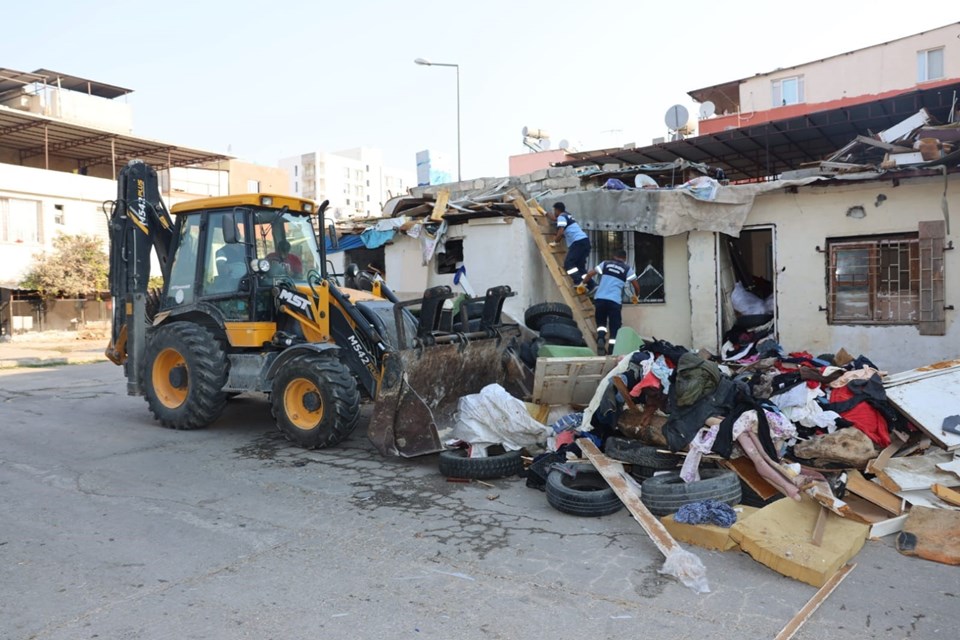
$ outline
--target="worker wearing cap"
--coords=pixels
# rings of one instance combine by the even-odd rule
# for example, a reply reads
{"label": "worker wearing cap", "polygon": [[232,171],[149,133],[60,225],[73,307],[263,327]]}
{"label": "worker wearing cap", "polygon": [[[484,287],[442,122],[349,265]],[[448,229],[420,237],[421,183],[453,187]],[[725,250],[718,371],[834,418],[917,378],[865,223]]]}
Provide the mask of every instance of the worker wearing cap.
{"label": "worker wearing cap", "polygon": [[[552,214],[547,215],[557,224],[557,231],[554,241],[550,243],[550,247],[555,247],[563,237],[567,247],[567,254],[564,260],[563,267],[576,286],[580,284],[586,272],[586,265],[591,249],[589,238],[576,221],[567,211],[563,202],[558,202],[553,205]],[[594,287],[587,285],[590,290]]]}
{"label": "worker wearing cap", "polygon": [[605,260],[587,273],[581,284],[577,286],[577,294],[585,294],[593,277],[600,275],[600,280],[594,296],[595,314],[598,329],[597,342],[599,355],[607,354],[608,330],[610,338],[609,342],[611,352],[615,342],[617,333],[622,325],[622,309],[623,293],[628,284],[632,287],[631,302],[637,305],[640,288],[635,270],[626,263],[627,254],[623,249],[615,251],[613,260]]}

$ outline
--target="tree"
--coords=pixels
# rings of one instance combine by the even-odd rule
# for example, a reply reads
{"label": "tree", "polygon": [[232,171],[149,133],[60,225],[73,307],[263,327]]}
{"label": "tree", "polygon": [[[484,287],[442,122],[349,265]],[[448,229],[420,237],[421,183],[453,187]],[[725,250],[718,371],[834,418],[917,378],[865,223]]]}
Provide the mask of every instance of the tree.
{"label": "tree", "polygon": [[[106,290],[109,267],[109,258],[102,248],[102,241],[95,236],[82,234],[75,235],[59,234],[53,239],[54,251],[50,253],[42,252],[33,256],[34,262],[20,283],[21,288],[38,290],[45,299],[60,296],[70,298],[82,298],[88,293]],[[81,324],[83,321],[83,309],[81,308]]]}

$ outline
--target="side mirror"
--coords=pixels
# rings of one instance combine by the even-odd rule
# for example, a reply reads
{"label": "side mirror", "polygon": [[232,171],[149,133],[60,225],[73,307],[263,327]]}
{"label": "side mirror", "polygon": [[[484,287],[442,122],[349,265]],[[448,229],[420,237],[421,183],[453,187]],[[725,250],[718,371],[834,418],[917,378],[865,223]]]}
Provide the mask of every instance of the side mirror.
{"label": "side mirror", "polygon": [[239,233],[238,226],[234,212],[223,214],[222,221],[222,235],[226,244],[237,244],[239,241]]}
{"label": "side mirror", "polygon": [[339,247],[339,241],[338,237],[334,223],[329,223],[327,230],[327,235],[330,240],[330,245],[333,250],[337,250]]}
{"label": "side mirror", "polygon": [[346,266],[345,273],[346,277],[351,278],[355,278],[359,275],[360,271],[358,265],[355,263],[351,263]]}

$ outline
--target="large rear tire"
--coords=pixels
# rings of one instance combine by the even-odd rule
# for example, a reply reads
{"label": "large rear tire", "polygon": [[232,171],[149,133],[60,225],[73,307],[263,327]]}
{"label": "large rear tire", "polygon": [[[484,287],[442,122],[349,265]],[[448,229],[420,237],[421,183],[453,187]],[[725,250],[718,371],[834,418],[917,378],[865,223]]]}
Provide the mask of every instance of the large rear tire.
{"label": "large rear tire", "polygon": [[220,344],[211,332],[199,325],[183,322],[176,322],[158,328],[148,340],[145,351],[144,366],[141,378],[147,403],[155,418],[168,428],[190,430],[206,427],[220,416],[226,402],[226,395],[223,390],[227,377],[227,358]]}
{"label": "large rear tire", "polygon": [[337,444],[346,438],[358,425],[360,410],[360,396],[355,382],[346,366],[332,356],[314,353],[305,353],[294,357],[284,364],[274,379],[272,389],[272,411],[279,429],[287,439],[307,449],[323,448]]}

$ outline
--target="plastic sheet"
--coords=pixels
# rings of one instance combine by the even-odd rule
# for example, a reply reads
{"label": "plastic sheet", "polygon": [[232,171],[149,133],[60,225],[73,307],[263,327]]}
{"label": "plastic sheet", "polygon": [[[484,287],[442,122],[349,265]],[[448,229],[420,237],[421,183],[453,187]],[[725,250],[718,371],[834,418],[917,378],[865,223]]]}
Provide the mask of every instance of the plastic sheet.
{"label": "plastic sheet", "polygon": [[526,448],[532,452],[542,449],[548,438],[553,435],[553,430],[531,417],[522,401],[512,396],[499,384],[491,384],[482,388],[479,393],[465,396],[459,399],[457,419],[450,436],[471,444],[471,456],[477,457],[485,455],[485,447],[498,443],[508,450]]}
{"label": "plastic sheet", "polygon": [[668,552],[665,561],[658,573],[675,577],[686,586],[699,594],[711,592],[706,576],[706,570],[701,560],[694,554],[678,546]]}

